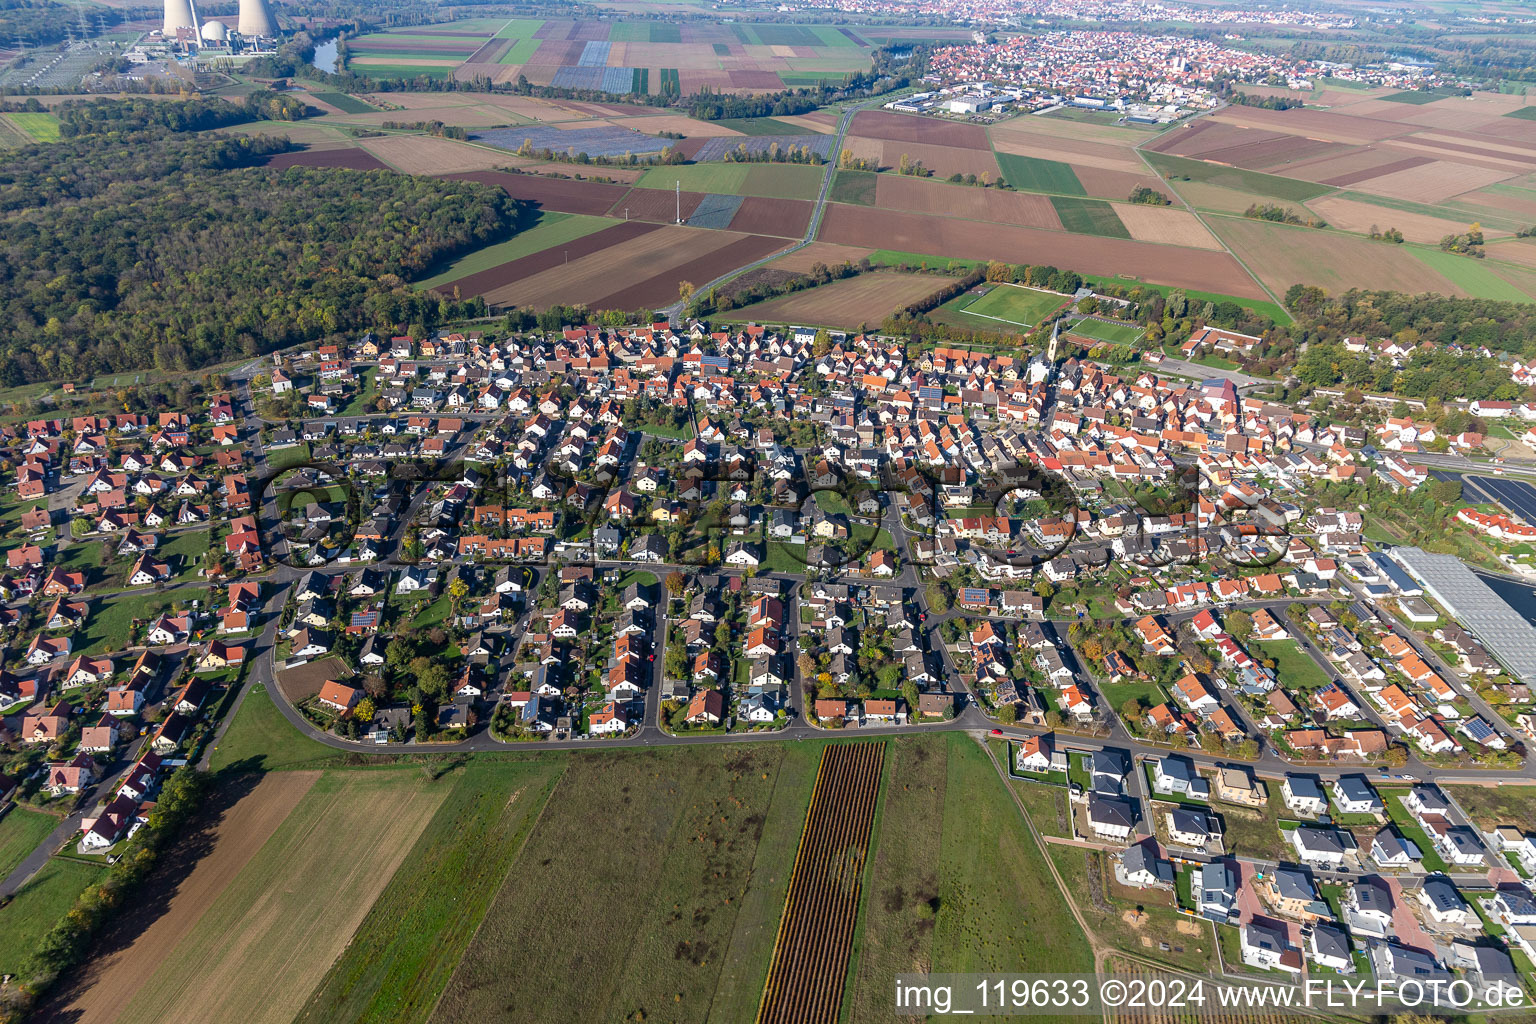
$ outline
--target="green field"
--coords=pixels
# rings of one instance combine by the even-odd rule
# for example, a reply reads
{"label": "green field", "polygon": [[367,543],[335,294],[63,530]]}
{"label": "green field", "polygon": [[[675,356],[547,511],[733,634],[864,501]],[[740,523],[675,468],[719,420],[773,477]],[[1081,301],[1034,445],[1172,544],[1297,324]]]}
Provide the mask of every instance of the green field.
{"label": "green field", "polygon": [[790,135],[805,135],[805,129],[768,117],[758,118],[727,118],[718,120],[713,123],[733,130],[747,136]]}
{"label": "green field", "polygon": [[280,770],[335,759],[338,751],[300,733],[280,712],[262,683],[249,683],[252,688],[246,695],[234,719],[210,756],[210,770],[217,771],[237,767],[246,770]]}
{"label": "green field", "polygon": [[313,92],[314,98],[337,108],[348,114],[357,114],[373,112],[379,109],[348,94],[336,92]]}
{"label": "green field", "polygon": [[1416,105],[1424,105],[1446,97],[1447,95],[1429,91],[1407,90],[1380,96],[1379,100]]}
{"label": "green field", "polygon": [[531,225],[510,239],[466,254],[433,276],[414,283],[413,287],[420,289],[436,287],[576,239],[614,225],[613,221],[604,218],[541,210]]}
{"label": "green field", "polygon": [[863,206],[871,206],[875,205],[878,180],[877,172],[865,171],[837,170],[828,197],[830,201]]}
{"label": "green field", "polygon": [[613,41],[661,43],[681,43],[681,27],[674,24],[646,22],[621,22],[612,26],[609,37]]}
{"label": "green field", "polygon": [[1074,335],[1112,344],[1129,345],[1140,339],[1145,330],[1138,325],[1111,323],[1086,318],[1076,322],[1069,331]]}
{"label": "green field", "polygon": [[1536,120],[1536,105],[1531,105],[1516,109],[1505,114],[1502,116],[1531,120]]}
{"label": "green field", "polygon": [[1532,302],[1534,297],[1502,278],[1483,260],[1420,246],[1404,246],[1419,260],[1474,297],[1519,302]]}
{"label": "green field", "polygon": [[[186,592],[138,592],[119,595],[93,604],[84,629],[73,634],[72,642],[77,653],[96,654],[121,650],[127,646],[133,619],[152,619],[164,612],[171,610],[172,604],[201,596],[199,591]],[[69,551],[84,550],[95,545],[71,544]]]}
{"label": "green field", "polygon": [[1074,196],[1085,196],[1086,191],[1069,163],[999,152],[995,154],[1004,179],[1015,188],[1027,191]]}
{"label": "green field", "polygon": [[60,125],[56,115],[42,112],[19,112],[6,114],[5,118],[37,142],[54,142],[60,140]]}
{"label": "green field", "polygon": [[1130,239],[1130,235],[1109,201],[1069,196],[1052,195],[1050,199],[1065,229],[1069,232],[1107,237]]}
{"label": "green field", "polygon": [[1138,287],[1147,291],[1156,291],[1165,296],[1174,291],[1182,291],[1191,302],[1203,303],[1208,301],[1216,304],[1231,302],[1270,318],[1279,324],[1291,324],[1292,318],[1282,307],[1273,302],[1187,289],[1178,289],[1168,286],[1151,284],[1128,277],[1113,277],[1084,275],[1084,281],[1091,287],[1104,287],[1111,284],[1120,287]]}
{"label": "green field", "polygon": [[47,814],[13,804],[11,808],[0,821],[0,878],[6,878],[51,832],[59,824],[59,820]]}
{"label": "green field", "polygon": [[355,74],[366,77],[398,79],[409,81],[419,77],[432,78],[450,77],[457,69],[458,64],[428,67],[382,64],[360,64],[353,60],[348,63],[348,69]]}
{"label": "green field", "polygon": [[716,194],[806,199],[814,198],[818,192],[825,172],[825,168],[810,165],[774,164],[708,163],[650,168],[636,181],[636,187],[672,191],[680,181],[683,190]]}
{"label": "green field", "polygon": [[12,974],[19,969],[38,942],[72,907],[77,897],[86,887],[99,880],[106,870],[104,865],[57,858],[47,862],[41,870],[21,888],[10,902],[0,909],[0,974]]}
{"label": "green field", "polygon": [[1513,785],[1494,788],[1472,785],[1468,786],[1445,786],[1447,794],[1453,798],[1480,829],[1489,832],[1501,825],[1513,825],[1528,833],[1536,831],[1536,785]]}
{"label": "green field", "polygon": [[1302,202],[1334,191],[1333,187],[1244,169],[1159,153],[1143,151],[1143,155],[1161,175],[1167,178],[1181,177],[1295,202]]}
{"label": "green field", "polygon": [[957,306],[957,311],[968,315],[1003,321],[1019,326],[1031,327],[1039,323],[1062,306],[1070,298],[1064,295],[1005,284],[996,284],[985,294],[966,304]]}
{"label": "green field", "polygon": [[564,769],[564,759],[552,757],[524,763],[471,762],[458,776],[451,791],[396,872],[403,879],[453,879],[451,886],[389,885],[379,897],[344,952],[314,992],[296,1021],[425,1021]]}
{"label": "green field", "polygon": [[810,165],[784,164],[759,164],[751,167],[740,194],[747,196],[758,196],[774,198],[813,199],[818,195],[826,174],[826,168]]}
{"label": "green field", "polygon": [[1310,690],[1327,685],[1331,678],[1301,646],[1299,642],[1294,640],[1267,641],[1254,644],[1261,653],[1261,657],[1274,660],[1280,683],[1284,686]]}
{"label": "green field", "polygon": [[958,267],[969,269],[981,265],[982,261],[903,251],[882,249],[873,251],[868,257],[873,265],[895,267],[904,264],[920,269],[924,268],[941,270]]}

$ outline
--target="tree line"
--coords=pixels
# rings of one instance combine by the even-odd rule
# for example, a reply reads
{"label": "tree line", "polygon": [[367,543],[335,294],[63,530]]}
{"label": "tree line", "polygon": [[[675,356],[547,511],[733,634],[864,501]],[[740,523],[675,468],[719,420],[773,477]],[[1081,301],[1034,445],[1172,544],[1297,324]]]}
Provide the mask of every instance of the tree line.
{"label": "tree line", "polygon": [[503,239],[514,230],[522,206],[499,188],[373,171],[264,167],[265,160],[292,147],[285,139],[193,135],[166,127],[171,122],[195,127],[210,115],[204,110],[165,111],[176,104],[101,100],[70,120],[77,132],[94,123],[111,129],[12,151],[0,177],[0,384],[49,379],[85,379],[96,374],[146,368],[181,371],[363,329],[388,330],[484,314],[483,299],[460,301],[407,289],[405,283],[461,252]]}

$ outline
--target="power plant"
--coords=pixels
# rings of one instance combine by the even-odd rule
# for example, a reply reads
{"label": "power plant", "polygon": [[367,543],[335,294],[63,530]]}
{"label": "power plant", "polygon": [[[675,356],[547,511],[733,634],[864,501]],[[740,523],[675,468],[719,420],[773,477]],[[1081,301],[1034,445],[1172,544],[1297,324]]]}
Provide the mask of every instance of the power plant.
{"label": "power plant", "polygon": [[170,40],[175,40],[182,29],[195,33],[197,29],[195,15],[190,0],[165,0],[162,36]]}
{"label": "power plant", "polygon": [[[237,32],[248,39],[276,37],[278,33],[276,22],[267,0],[240,0],[238,11]],[[167,0],[168,5],[173,1]]]}

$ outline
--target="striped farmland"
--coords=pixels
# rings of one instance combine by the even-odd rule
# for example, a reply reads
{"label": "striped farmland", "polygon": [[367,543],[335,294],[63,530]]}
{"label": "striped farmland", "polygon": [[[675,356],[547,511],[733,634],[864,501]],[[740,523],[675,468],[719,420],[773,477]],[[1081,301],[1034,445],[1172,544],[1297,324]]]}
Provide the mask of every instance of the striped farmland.
{"label": "striped farmland", "polygon": [[852,742],[832,744],[824,750],[792,873],[769,972],[757,1017],[757,1024],[834,1024],[838,1019],[858,915],[862,879],[879,793],[885,744],[881,742]]}

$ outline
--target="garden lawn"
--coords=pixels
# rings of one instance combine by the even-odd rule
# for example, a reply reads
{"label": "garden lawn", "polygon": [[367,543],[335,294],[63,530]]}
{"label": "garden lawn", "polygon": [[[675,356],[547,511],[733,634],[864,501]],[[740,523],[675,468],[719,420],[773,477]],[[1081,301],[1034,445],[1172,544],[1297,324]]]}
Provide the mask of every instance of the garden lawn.
{"label": "garden lawn", "polygon": [[279,711],[263,683],[251,683],[253,688],[245,697],[233,721],[213,750],[210,759],[210,769],[216,772],[233,767],[249,771],[282,770],[314,765],[335,758],[339,752],[299,732]]}
{"label": "garden lawn", "polygon": [[1295,639],[1254,643],[1262,655],[1274,659],[1281,685],[1311,689],[1326,686],[1332,678]]}
{"label": "garden lawn", "polygon": [[[169,610],[180,601],[207,596],[198,590],[180,590],[160,593],[149,591],[124,594],[93,603],[84,628],[71,636],[76,654],[96,654],[121,650],[128,645],[133,619],[152,619]],[[202,534],[203,542],[206,549],[206,535]]]}

